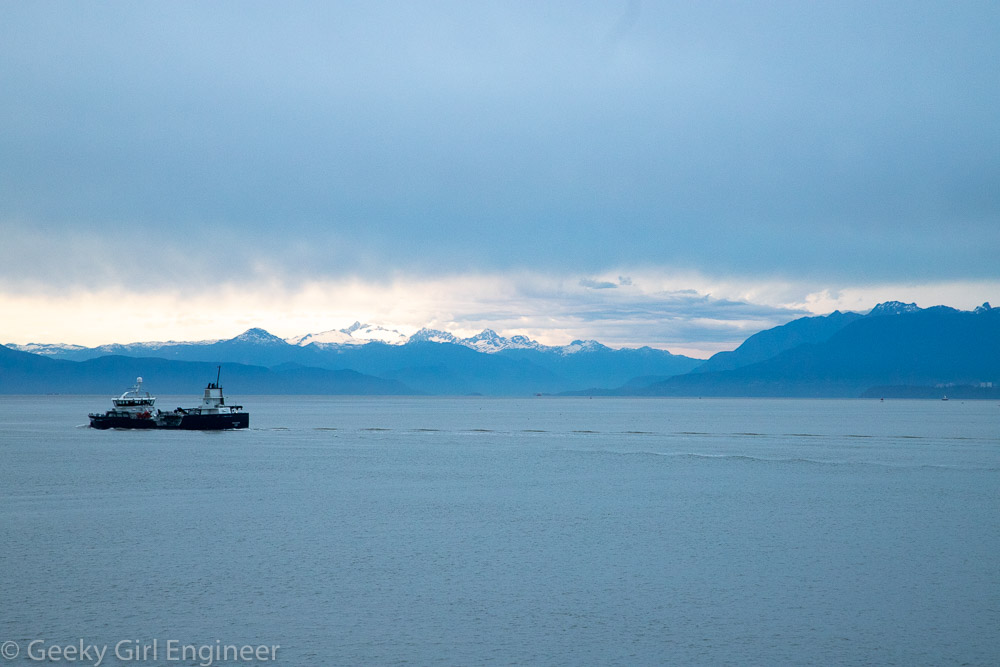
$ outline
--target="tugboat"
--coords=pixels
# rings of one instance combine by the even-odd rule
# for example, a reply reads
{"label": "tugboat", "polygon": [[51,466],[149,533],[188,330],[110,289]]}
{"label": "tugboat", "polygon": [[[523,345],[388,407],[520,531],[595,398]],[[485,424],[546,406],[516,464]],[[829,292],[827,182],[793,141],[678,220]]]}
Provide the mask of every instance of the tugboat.
{"label": "tugboat", "polygon": [[130,429],[223,430],[249,428],[249,414],[240,406],[226,405],[219,381],[221,374],[221,365],[216,382],[207,384],[200,406],[191,408],[178,408],[172,411],[161,411],[154,407],[155,398],[142,388],[143,377],[138,377],[134,386],[113,400],[113,409],[100,413],[89,413],[90,427],[98,429],[123,428]]}

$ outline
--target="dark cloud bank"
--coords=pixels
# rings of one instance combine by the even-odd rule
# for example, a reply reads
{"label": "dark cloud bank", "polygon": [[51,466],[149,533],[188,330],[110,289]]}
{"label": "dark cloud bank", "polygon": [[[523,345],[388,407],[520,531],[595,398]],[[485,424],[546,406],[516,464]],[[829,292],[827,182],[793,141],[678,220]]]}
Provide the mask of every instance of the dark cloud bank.
{"label": "dark cloud bank", "polygon": [[[282,276],[384,275],[387,269],[417,273],[528,268],[582,274],[635,265],[849,283],[995,278],[1000,236],[1000,40],[1000,6],[995,3],[418,3],[40,3],[4,4],[0,17],[0,224],[18,244],[3,251],[5,279],[117,281],[115,254],[99,244],[79,253],[80,238],[122,239],[142,244],[143,266],[163,281],[181,281],[191,274],[251,275],[267,268]],[[200,242],[206,235],[232,241],[223,253]]]}

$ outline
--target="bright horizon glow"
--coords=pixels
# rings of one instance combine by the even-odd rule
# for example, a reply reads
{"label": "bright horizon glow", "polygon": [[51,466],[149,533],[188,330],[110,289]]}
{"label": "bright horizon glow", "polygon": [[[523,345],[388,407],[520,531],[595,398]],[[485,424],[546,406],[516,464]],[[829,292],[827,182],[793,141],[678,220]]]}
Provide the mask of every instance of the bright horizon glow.
{"label": "bright horizon glow", "polygon": [[344,328],[356,321],[383,326],[410,336],[422,327],[448,331],[465,338],[490,328],[505,336],[524,335],[545,345],[564,345],[578,339],[593,339],[611,347],[652,347],[699,358],[736,347],[752,334],[803,316],[828,314],[834,310],[865,312],[880,302],[890,300],[972,309],[1000,292],[1000,282],[868,286],[833,291],[779,282],[754,284],[742,281],[713,280],[691,274],[680,276],[633,272],[627,277],[613,271],[607,275],[571,278],[537,274],[452,276],[437,278],[399,278],[381,284],[358,280],[316,281],[287,286],[274,279],[245,285],[224,284],[207,293],[167,290],[128,291],[120,288],[97,290],[76,289],[61,293],[0,291],[0,310],[6,315],[0,329],[0,343],[64,343],[91,346],[110,343],[228,339],[256,326],[283,338]]}

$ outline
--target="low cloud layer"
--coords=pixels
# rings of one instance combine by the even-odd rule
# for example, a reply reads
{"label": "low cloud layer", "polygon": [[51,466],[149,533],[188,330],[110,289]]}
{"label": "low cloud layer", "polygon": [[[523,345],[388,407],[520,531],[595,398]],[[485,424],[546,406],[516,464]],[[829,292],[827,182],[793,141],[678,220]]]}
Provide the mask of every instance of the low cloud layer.
{"label": "low cloud layer", "polygon": [[169,289],[139,280],[117,287],[91,290],[72,286],[60,291],[0,290],[1,342],[66,342],[92,345],[111,342],[229,338],[251,327],[262,327],[283,337],[343,328],[358,320],[386,326],[410,334],[425,326],[469,337],[487,327],[506,335],[522,334],[554,346],[578,339],[595,339],[613,347],[646,345],[699,357],[733,348],[754,333],[805,315],[828,313],[835,309],[866,311],[881,300],[898,299],[927,306],[945,303],[969,309],[987,299],[981,296],[1000,293],[1000,282],[920,285],[890,285],[837,292],[788,283],[722,282],[691,274],[677,276],[636,272],[627,285],[597,291],[580,285],[580,276],[526,273],[508,274],[457,274],[430,279],[417,276],[400,276],[377,283],[356,279],[287,284],[278,280],[221,282],[190,289]]}
{"label": "low cloud layer", "polygon": [[[0,298],[0,306],[9,317],[5,342],[56,342],[45,330],[47,326],[57,331],[67,318],[75,323],[71,338],[57,342],[99,343],[186,338],[230,337],[251,326],[260,326],[285,337],[347,326],[357,319],[412,332],[425,326],[468,336],[490,327],[507,335],[522,334],[549,344],[566,344],[576,339],[596,339],[613,347],[646,345],[701,354],[735,346],[750,333],[807,314],[806,310],[719,298],[692,290],[672,290],[641,280],[614,290],[593,290],[568,277],[521,274],[514,277],[499,275],[460,275],[432,280],[405,278],[379,285],[354,281],[308,283],[292,289],[273,283],[219,283],[209,291],[165,291],[148,284],[98,291],[74,289],[62,293]],[[34,318],[22,318],[23,311],[36,311]],[[36,314],[43,303],[45,316]]]}

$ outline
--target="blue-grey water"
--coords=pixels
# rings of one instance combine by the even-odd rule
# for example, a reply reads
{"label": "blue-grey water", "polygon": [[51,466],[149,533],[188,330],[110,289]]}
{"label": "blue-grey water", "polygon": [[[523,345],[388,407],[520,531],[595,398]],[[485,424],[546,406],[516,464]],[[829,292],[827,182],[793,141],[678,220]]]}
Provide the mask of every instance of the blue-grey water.
{"label": "blue-grey water", "polygon": [[[0,397],[0,641],[18,664],[35,664],[40,651],[56,647],[59,664],[95,664],[78,652],[81,644],[107,647],[103,665],[373,665],[396,664],[684,665],[871,664],[899,665],[1000,664],[1000,407],[995,402],[909,401],[240,397],[251,413],[251,430],[225,433],[98,431],[83,427],[87,412],[107,409],[107,397]],[[195,647],[280,645],[263,660],[165,655],[167,642]],[[129,657],[128,648],[154,645],[157,659]],[[188,396],[159,399],[165,409],[192,401]]]}

